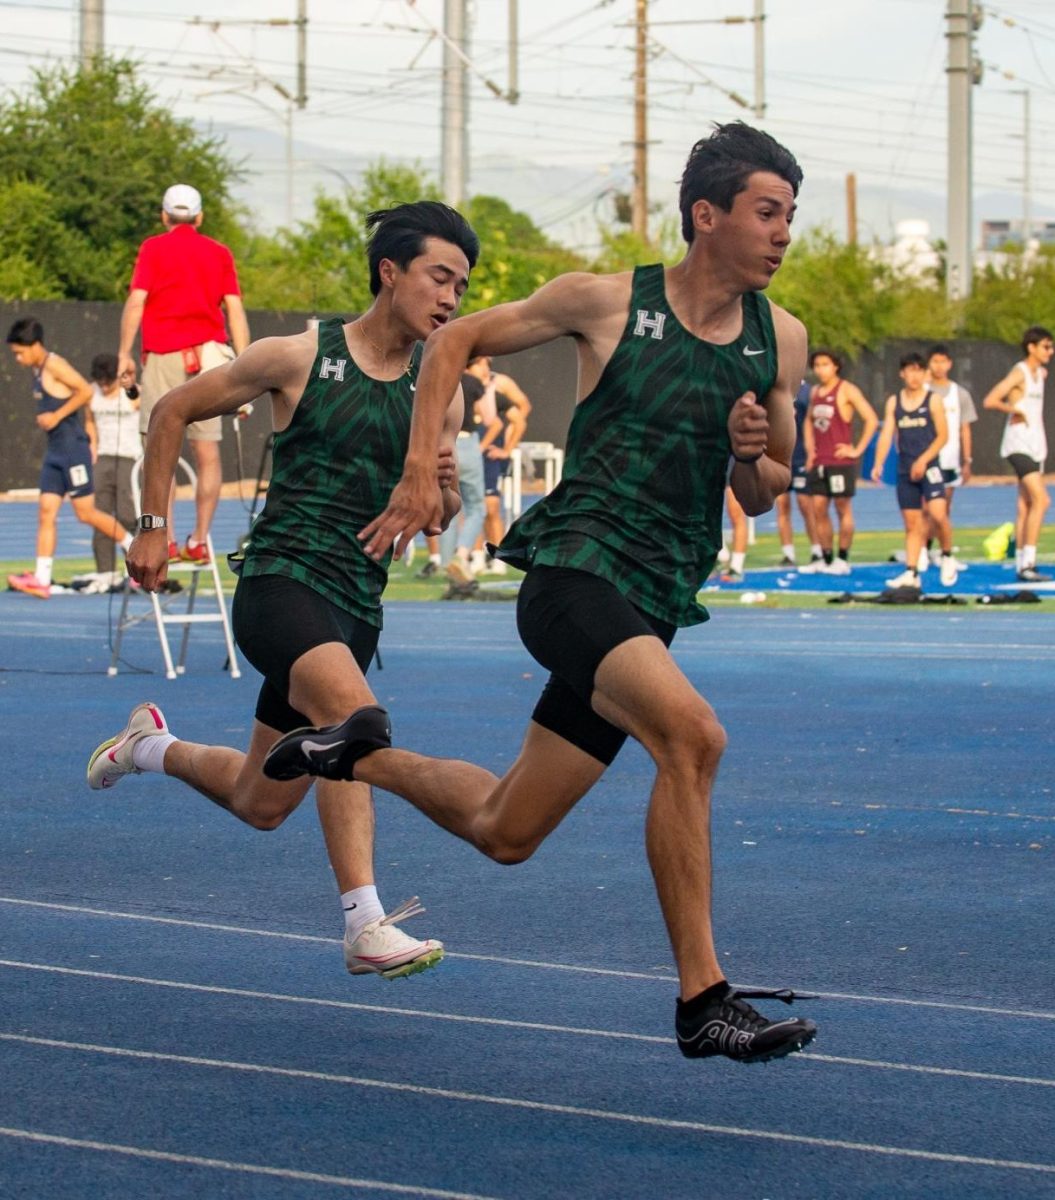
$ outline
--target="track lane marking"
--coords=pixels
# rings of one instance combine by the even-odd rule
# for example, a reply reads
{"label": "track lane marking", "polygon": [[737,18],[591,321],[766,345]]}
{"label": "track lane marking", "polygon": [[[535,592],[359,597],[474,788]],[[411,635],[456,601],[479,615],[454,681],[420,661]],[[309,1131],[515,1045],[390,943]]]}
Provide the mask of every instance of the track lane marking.
{"label": "track lane marking", "polygon": [[[203,922],[75,905],[0,896],[0,903],[13,905],[150,923],[331,946],[341,945],[341,939],[281,931],[264,930],[210,922]],[[1001,1008],[1000,1007],[875,995],[813,990],[817,998],[967,1012],[1031,1019],[1055,1021],[1055,1011]],[[678,982],[676,975],[619,970],[608,968],[460,952],[445,952],[445,957],[454,960],[474,961],[544,970],[561,971],[627,979],[647,980],[669,984]]]}
{"label": "track lane marking", "polygon": [[27,1038],[23,1039],[50,1048],[287,1078],[300,1079],[469,1103],[473,1103],[640,1126],[776,1142],[927,1161],[1055,1175],[1055,1164],[993,1158],[796,1134],[780,1131],[731,1126],[531,1100],[515,1097],[434,1087],[348,1075],[279,1067],[263,1064],[134,1050],[122,1047]]}
{"label": "track lane marking", "polygon": [[259,1175],[301,1182],[311,1182],[358,1189],[365,1189],[446,1200],[496,1200],[478,1194],[396,1184],[383,1181],[333,1175],[163,1151],[150,1148],[76,1138],[30,1130],[0,1126],[0,1136],[75,1149],[83,1149],[116,1154],[155,1161],[209,1168],[244,1174]]}
{"label": "track lane marking", "polygon": [[[268,992],[87,970],[51,965],[20,963],[0,959],[0,967],[169,989],[197,993],[337,1009],[494,1028],[582,1037],[590,1037],[656,1046],[670,1047],[671,1037],[624,1031],[523,1021],[504,1018],[442,1012]],[[794,1057],[796,1061],[853,1066],[879,1070],[896,1070],[989,1082],[1011,1083],[1041,1087],[1055,1087],[1055,1079],[994,1073],[966,1069],[863,1059],[858,1057],[827,1055],[808,1051]],[[27,1035],[0,1032],[0,1042],[40,1041]]]}

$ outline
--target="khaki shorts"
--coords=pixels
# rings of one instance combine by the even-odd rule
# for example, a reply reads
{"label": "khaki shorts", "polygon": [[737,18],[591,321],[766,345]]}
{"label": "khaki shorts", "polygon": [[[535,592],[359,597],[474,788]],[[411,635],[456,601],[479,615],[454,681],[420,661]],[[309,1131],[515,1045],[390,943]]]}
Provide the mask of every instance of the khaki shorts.
{"label": "khaki shorts", "polygon": [[[185,372],[182,350],[168,353],[148,353],[142,376],[139,416],[140,433],[145,437],[151,412],[155,404],[172,389],[195,377]],[[230,346],[213,341],[202,344],[198,349],[202,373],[231,361],[236,356]],[[222,438],[222,421],[219,416],[204,421],[191,423],[187,430],[187,436],[192,440],[220,442]]]}

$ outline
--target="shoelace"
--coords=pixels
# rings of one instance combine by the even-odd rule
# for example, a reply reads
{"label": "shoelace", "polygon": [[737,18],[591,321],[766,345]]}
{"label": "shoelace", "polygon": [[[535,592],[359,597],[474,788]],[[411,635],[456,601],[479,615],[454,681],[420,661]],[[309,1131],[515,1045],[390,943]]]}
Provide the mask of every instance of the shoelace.
{"label": "shoelace", "polygon": [[416,895],[400,904],[380,920],[379,925],[393,925],[411,917],[424,913],[426,910]]}
{"label": "shoelace", "polygon": [[812,999],[818,997],[808,994],[797,994],[790,989],[742,989],[732,988],[720,1003],[734,1011],[737,1017],[731,1022],[742,1028],[761,1028],[772,1024],[745,1001],[748,999],[775,999],[790,1005],[797,999]]}
{"label": "shoelace", "polygon": [[815,994],[797,993],[787,988],[773,990],[759,989],[752,990],[736,988],[731,988],[725,999],[743,998],[748,999],[776,999],[790,1005],[796,1000],[803,1000],[819,998]]}

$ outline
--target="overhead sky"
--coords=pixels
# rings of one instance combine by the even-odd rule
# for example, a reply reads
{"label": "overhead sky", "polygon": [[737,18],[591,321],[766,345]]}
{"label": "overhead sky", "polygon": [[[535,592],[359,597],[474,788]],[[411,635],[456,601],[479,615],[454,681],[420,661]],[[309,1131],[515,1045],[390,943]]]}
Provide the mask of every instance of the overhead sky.
{"label": "overhead sky", "polygon": [[[651,198],[669,211],[686,151],[712,122],[740,118],[761,124],[796,152],[808,176],[800,207],[805,222],[826,221],[843,232],[843,182],[847,171],[857,175],[864,236],[890,237],[896,219],[923,214],[942,233],[946,162],[945,2],[931,0],[767,0],[765,27],[765,116],[761,121],[731,97],[755,102],[752,26],[722,24],[722,18],[751,16],[754,0],[650,0],[649,125]],[[520,102],[513,107],[489,93],[481,77],[506,87],[506,0],[476,0],[472,5],[472,81],[470,190],[500,193],[564,241],[587,243],[597,215],[610,216],[610,192],[629,188],[632,128],[633,0],[520,0]],[[308,215],[315,185],[337,187],[373,158],[416,160],[435,171],[440,145],[440,44],[432,29],[442,25],[444,0],[308,0],[308,106],[294,112],[294,216]],[[141,60],[157,93],[178,114],[223,133],[248,160],[243,196],[254,198],[265,225],[285,217],[285,102],[273,84],[295,91],[294,29],[265,23],[295,17],[296,0],[215,0],[195,11],[196,0],[106,0],[105,35],[108,49]],[[1055,216],[1055,162],[1049,139],[1055,124],[1055,9],[1050,0],[1008,0],[986,10],[975,51],[987,69],[975,94],[975,216],[1020,216],[1024,166],[1024,88],[1030,92],[1032,212]],[[0,86],[23,87],[33,66],[77,55],[78,0],[0,0]]]}

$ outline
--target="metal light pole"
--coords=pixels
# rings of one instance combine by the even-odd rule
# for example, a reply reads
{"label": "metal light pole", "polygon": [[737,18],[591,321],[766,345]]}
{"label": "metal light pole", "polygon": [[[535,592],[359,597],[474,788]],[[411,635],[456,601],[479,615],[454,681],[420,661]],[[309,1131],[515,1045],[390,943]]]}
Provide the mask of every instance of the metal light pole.
{"label": "metal light pole", "polygon": [[976,14],[972,0],[948,0],[946,13],[948,49],[947,66],[948,83],[947,192],[947,295],[952,300],[964,299],[971,294],[973,267],[971,226],[973,178],[971,88],[976,79],[972,48],[972,39]]}
{"label": "metal light pole", "polygon": [[443,74],[441,153],[441,187],[448,204],[455,208],[464,200],[467,174],[468,105],[466,0],[445,0],[444,13]]}
{"label": "metal light pole", "polygon": [[104,0],[80,0],[80,60],[82,67],[88,66],[94,57],[102,53],[104,49]]}

